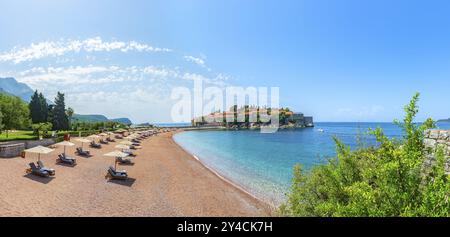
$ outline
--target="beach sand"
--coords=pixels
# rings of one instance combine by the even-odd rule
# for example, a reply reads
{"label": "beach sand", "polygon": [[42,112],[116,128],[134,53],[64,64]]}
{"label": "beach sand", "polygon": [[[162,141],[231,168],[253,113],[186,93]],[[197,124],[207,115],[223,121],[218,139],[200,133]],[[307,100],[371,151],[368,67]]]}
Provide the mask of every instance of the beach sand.
{"label": "beach sand", "polygon": [[[116,149],[113,147],[119,142],[103,145],[102,149],[88,148],[94,156],[89,158],[84,158],[73,155],[76,146],[67,148],[67,154],[77,159],[78,166],[72,167],[55,164],[57,154],[62,153],[63,148],[58,146],[52,154],[40,156],[46,166],[56,170],[56,176],[52,178],[42,178],[25,174],[28,163],[37,161],[37,154],[27,154],[27,158],[0,158],[1,187],[0,198],[0,216],[268,216],[270,212],[267,205],[218,177],[175,143],[172,139],[172,133],[166,133],[143,140],[142,149],[137,150],[138,157],[134,158],[135,165],[118,165],[118,170],[127,169],[130,181],[109,181],[105,179],[106,170],[109,166],[114,164],[114,158],[101,155]],[[73,143],[80,144],[72,139]]]}

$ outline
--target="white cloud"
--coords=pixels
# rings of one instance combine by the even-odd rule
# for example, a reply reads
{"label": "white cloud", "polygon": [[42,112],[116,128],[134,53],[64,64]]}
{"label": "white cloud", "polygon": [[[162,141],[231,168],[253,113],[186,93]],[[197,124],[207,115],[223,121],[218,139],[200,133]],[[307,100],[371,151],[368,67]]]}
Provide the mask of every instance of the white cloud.
{"label": "white cloud", "polygon": [[77,53],[82,51],[89,52],[101,52],[120,51],[125,53],[130,51],[143,52],[171,52],[171,49],[154,47],[147,44],[139,43],[135,41],[124,42],[122,41],[104,41],[99,37],[92,38],[89,38],[85,40],[70,40],[48,41],[33,43],[27,47],[16,47],[8,52],[0,53],[0,62],[13,62],[16,64],[28,61],[36,60],[48,57],[59,57],[69,53]]}
{"label": "white cloud", "polygon": [[201,66],[205,66],[205,61],[203,59],[194,57],[192,56],[184,56],[184,59],[190,62],[192,62],[196,64]]}
{"label": "white cloud", "polygon": [[[206,57],[202,55],[198,58],[191,56],[184,56],[184,60],[189,61],[205,69],[209,72],[196,73],[178,66],[147,65],[141,59],[131,65],[129,59],[111,54],[102,53],[97,54],[94,52],[116,52],[120,54],[128,52],[171,52],[172,50],[164,48],[156,48],[149,45],[133,41],[104,41],[99,37],[82,40],[69,40],[49,41],[34,43],[27,47],[16,47],[7,52],[0,53],[0,67],[3,62],[8,62],[8,69],[10,69],[6,74],[15,78],[44,93],[47,98],[53,99],[59,90],[67,95],[67,105],[73,107],[77,113],[87,113],[104,114],[109,117],[130,117],[134,122],[157,121],[169,121],[171,104],[170,93],[172,88],[180,86],[192,87],[192,81],[196,79],[202,79],[205,87],[210,86],[224,87],[228,85],[229,75],[211,73],[205,62]],[[177,58],[170,62],[176,62],[180,60],[180,55],[168,53],[168,57]]]}
{"label": "white cloud", "polygon": [[88,86],[93,85],[103,85],[122,82],[134,83],[144,81],[148,83],[165,83],[169,86],[168,82],[175,83],[185,81],[192,81],[198,79],[202,80],[206,84],[222,87],[228,85],[227,82],[230,78],[222,73],[215,76],[211,77],[195,73],[186,72],[182,72],[177,68],[170,68],[159,66],[147,66],[143,67],[135,66],[126,67],[112,66],[96,66],[90,65],[88,66],[50,67],[36,67],[23,71],[19,72],[14,76],[20,81],[28,84],[34,87],[44,87],[57,85],[62,86],[84,85]]}
{"label": "white cloud", "polygon": [[210,71],[212,70],[208,67],[207,66],[205,60],[203,58],[193,57],[195,56],[186,55],[188,56],[184,56],[184,58],[186,61],[194,63],[208,70],[209,71]]}

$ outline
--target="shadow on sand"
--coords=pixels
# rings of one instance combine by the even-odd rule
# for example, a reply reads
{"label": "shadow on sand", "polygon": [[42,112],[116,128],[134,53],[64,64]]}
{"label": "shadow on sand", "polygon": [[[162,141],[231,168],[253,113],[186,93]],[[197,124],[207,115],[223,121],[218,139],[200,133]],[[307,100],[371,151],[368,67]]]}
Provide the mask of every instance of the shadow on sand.
{"label": "shadow on sand", "polygon": [[131,163],[119,163],[121,167],[122,166],[133,166],[136,164],[133,162]]}
{"label": "shadow on sand", "polygon": [[67,167],[74,167],[78,164],[74,163],[76,164],[69,164],[61,162],[55,162],[56,165]]}
{"label": "shadow on sand", "polygon": [[43,184],[47,184],[53,180],[55,178],[53,177],[43,177],[37,176],[33,174],[30,173],[23,176],[24,177],[34,181],[39,182]]}
{"label": "shadow on sand", "polygon": [[137,179],[132,178],[128,178],[125,180],[110,179],[106,182],[111,183],[112,183],[125,186],[130,187],[133,185],[136,180]]}

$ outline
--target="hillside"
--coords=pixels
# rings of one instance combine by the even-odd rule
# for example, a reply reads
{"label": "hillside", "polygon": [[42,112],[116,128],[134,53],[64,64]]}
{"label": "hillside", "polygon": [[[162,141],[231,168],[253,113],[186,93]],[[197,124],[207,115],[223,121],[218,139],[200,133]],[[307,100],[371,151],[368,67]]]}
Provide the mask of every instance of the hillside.
{"label": "hillside", "polygon": [[132,124],[132,122],[131,120],[127,118],[123,118],[109,119],[105,116],[103,115],[86,115],[74,114],[72,119],[75,120],[83,122],[101,122],[112,121],[122,123],[128,125]]}
{"label": "hillside", "polygon": [[450,117],[449,119],[444,119],[436,121],[438,122],[449,122],[450,124]]}
{"label": "hillside", "polygon": [[23,83],[18,82],[13,78],[9,77],[7,78],[0,78],[0,93],[6,93],[12,95],[18,96],[19,97],[23,100],[27,102],[29,102],[34,92],[29,86]]}
{"label": "hillside", "polygon": [[76,120],[84,122],[102,122],[109,121],[109,120],[106,116],[102,115],[86,115],[74,114],[72,118],[74,120]]}
{"label": "hillside", "polygon": [[118,122],[123,124],[130,125],[132,124],[132,121],[130,119],[126,118],[118,118],[114,119],[109,119],[112,121]]}

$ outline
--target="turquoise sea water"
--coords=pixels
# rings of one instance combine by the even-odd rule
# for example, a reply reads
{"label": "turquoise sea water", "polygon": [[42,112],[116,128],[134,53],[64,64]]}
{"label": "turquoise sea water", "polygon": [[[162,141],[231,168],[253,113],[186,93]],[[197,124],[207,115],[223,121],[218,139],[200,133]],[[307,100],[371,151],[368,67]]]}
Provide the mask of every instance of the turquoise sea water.
{"label": "turquoise sea water", "polygon": [[[370,128],[382,127],[386,135],[392,137],[402,137],[402,130],[392,123],[317,123],[315,128],[284,130],[271,134],[264,134],[257,131],[244,130],[240,131],[190,131],[176,134],[173,139],[185,149],[211,168],[226,178],[241,186],[253,194],[267,201],[277,204],[285,200],[285,193],[289,190],[293,166],[298,163],[302,164],[304,168],[308,169],[317,164],[323,163],[327,157],[335,156],[335,145],[332,138],[334,136],[338,137],[346,144],[356,148],[358,140],[366,144],[372,144],[376,141],[371,137],[361,136]],[[450,129],[450,123],[444,123],[437,125],[443,129]],[[317,131],[323,128],[323,132]]]}

